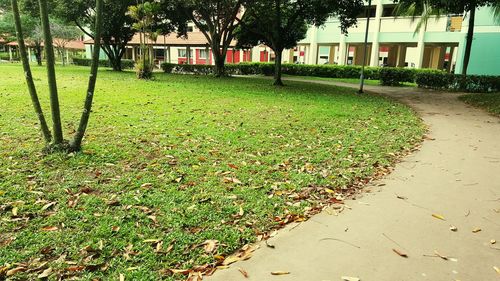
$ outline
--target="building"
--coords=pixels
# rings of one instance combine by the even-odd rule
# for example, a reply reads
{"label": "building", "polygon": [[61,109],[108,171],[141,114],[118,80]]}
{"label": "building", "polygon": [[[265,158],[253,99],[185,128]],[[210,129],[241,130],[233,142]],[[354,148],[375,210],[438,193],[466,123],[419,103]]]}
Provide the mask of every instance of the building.
{"label": "building", "polygon": [[[305,39],[294,49],[284,51],[283,63],[316,64],[358,65],[363,64],[364,42],[367,23],[366,12],[370,13],[370,22],[368,39],[367,64],[371,66],[385,66],[441,69],[449,72],[460,73],[462,68],[469,19],[463,15],[451,15],[431,18],[425,27],[417,31],[418,18],[396,17],[394,13],[395,5],[392,0],[373,0],[374,4],[359,16],[357,26],[350,28],[347,35],[341,33],[339,19],[331,18],[322,28],[311,27]],[[500,75],[500,21],[495,21],[491,8],[479,8],[476,14],[475,34],[469,68],[469,74]],[[162,62],[182,64],[213,64],[212,54],[205,36],[192,24],[187,38],[179,38],[174,34],[158,38],[156,42],[149,43],[155,49],[155,61],[158,65]],[[274,62],[275,56],[269,47],[259,46],[249,50],[239,50],[235,48],[236,42],[232,42],[227,55],[227,63],[254,62]],[[124,58],[136,60],[140,52],[139,36],[137,34],[128,45]],[[90,59],[92,40],[86,41],[87,57]]]}
{"label": "building", "polygon": [[[373,66],[390,66],[440,69],[461,74],[469,19],[461,15],[454,15],[430,18],[426,27],[416,33],[419,18],[413,19],[406,17],[395,17],[394,12],[395,5],[392,0],[375,0],[373,6],[368,8],[371,16],[368,40],[368,65]],[[364,49],[364,39],[367,21],[363,15],[358,20],[357,26],[349,29],[347,37],[341,33],[338,20],[334,19],[329,20],[324,27],[310,29],[306,39],[301,42],[296,50],[290,53],[288,61],[297,61],[309,64],[333,64],[346,65],[353,64],[357,65],[362,64]],[[476,16],[475,31],[469,68],[469,74],[494,75],[500,75],[500,21],[495,21],[492,9],[485,7],[477,10]]]}

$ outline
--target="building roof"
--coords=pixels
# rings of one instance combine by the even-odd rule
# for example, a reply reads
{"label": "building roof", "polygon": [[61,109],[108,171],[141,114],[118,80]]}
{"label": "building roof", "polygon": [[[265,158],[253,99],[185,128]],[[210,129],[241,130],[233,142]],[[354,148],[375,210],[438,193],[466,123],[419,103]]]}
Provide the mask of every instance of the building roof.
{"label": "building roof", "polygon": [[6,40],[0,37],[0,44],[3,44],[7,42]]}
{"label": "building roof", "polygon": [[[78,40],[71,40],[73,41],[69,41],[66,46],[66,49],[75,50],[85,50],[85,46],[84,41]],[[18,46],[18,45],[17,41],[15,41],[7,43],[8,46]],[[31,47],[34,45],[32,41],[27,40],[25,43],[26,43],[26,45]],[[53,41],[56,42],[61,39],[55,38],[54,37]],[[41,45],[44,46],[43,42]]]}
{"label": "building roof", "polygon": [[[182,37],[178,37],[176,33],[165,36],[159,36],[155,42],[151,42],[151,40],[148,40],[147,45],[175,46],[182,46],[203,47],[207,46],[208,42],[206,38],[202,32],[189,32],[187,38]],[[132,40],[127,45],[141,45],[140,34],[138,33],[133,36]],[[92,44],[95,42],[92,39],[84,41],[85,44]],[[231,46],[235,46],[237,42],[233,40],[231,43]]]}

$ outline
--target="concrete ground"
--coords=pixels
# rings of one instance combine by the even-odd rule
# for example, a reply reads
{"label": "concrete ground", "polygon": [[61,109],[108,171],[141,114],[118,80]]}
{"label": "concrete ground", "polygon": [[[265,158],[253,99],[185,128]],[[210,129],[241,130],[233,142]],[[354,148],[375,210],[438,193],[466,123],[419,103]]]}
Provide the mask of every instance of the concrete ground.
{"label": "concrete ground", "polygon": [[[457,100],[458,94],[432,92],[413,88],[394,88],[367,86],[367,90],[384,94],[408,104],[418,112],[430,129],[430,139],[425,141],[420,151],[406,158],[386,179],[366,188],[368,192],[363,197],[345,203],[351,208],[337,216],[325,212],[294,228],[288,227],[269,240],[274,249],[262,244],[250,260],[233,264],[229,269],[218,271],[206,281],[268,280],[333,281],[352,276],[348,280],[377,281],[411,281],[415,280],[444,281],[489,281],[500,280],[500,274],[494,267],[500,268],[500,119],[490,116],[481,110],[472,108]],[[291,274],[275,276],[270,273],[283,270]],[[394,249],[409,256],[404,258],[395,253]],[[248,272],[249,277],[245,278],[238,268]],[[448,259],[437,257],[435,251]],[[457,227],[456,231],[450,230],[450,226]],[[314,83],[332,83],[320,81]]]}

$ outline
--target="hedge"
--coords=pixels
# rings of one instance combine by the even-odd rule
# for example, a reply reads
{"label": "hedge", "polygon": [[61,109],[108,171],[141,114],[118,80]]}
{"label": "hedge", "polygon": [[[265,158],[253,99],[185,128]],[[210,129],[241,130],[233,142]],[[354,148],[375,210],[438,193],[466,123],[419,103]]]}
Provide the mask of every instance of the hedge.
{"label": "hedge", "polygon": [[455,74],[451,74],[439,71],[431,70],[417,72],[416,78],[416,82],[419,87],[431,89],[453,91],[460,91],[473,93],[490,92],[496,92],[500,91],[500,76],[489,76],[469,75],[465,77],[463,75]]}
{"label": "hedge", "polygon": [[[283,74],[299,76],[309,76],[335,78],[360,78],[361,66],[317,65],[287,64],[283,64]],[[226,64],[226,70],[228,74],[237,75],[263,75],[270,76],[274,74],[274,63],[242,63],[238,64]],[[208,74],[212,74],[213,72],[214,66],[208,65],[190,65],[184,64],[180,65],[167,63],[162,64],[162,69],[168,73],[185,73]],[[373,80],[378,80],[380,76],[380,68],[368,67],[365,70],[365,78]]]}
{"label": "hedge", "polygon": [[[472,92],[489,92],[500,91],[500,76],[476,76],[470,75],[464,80],[462,75],[450,74],[439,70],[387,67],[367,67],[365,70],[365,78],[371,80],[380,80],[382,85],[393,86],[397,86],[403,83],[417,83],[418,87],[442,90]],[[335,78],[360,78],[361,66],[318,65],[283,64],[283,74],[298,76],[309,76]],[[243,63],[239,64],[226,64],[226,72],[231,75],[263,75],[270,76],[274,74],[274,63]],[[184,64],[180,65],[167,63],[163,63],[161,68],[168,73],[192,73],[206,75],[214,73],[214,66],[210,65],[192,65]]]}
{"label": "hedge", "polygon": [[[81,66],[91,66],[92,59],[82,58],[72,58],[73,62],[74,65]],[[130,69],[134,68],[135,64],[134,60],[130,60],[122,59],[122,68],[125,69]],[[99,66],[102,67],[111,67],[109,60],[100,60],[99,62]]]}

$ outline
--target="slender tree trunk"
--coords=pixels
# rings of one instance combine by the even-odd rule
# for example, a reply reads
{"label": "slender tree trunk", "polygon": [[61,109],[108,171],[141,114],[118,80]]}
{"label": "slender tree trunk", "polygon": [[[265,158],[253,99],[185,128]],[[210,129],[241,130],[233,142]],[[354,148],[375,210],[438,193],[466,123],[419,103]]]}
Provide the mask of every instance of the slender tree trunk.
{"label": "slender tree trunk", "polygon": [[42,66],[42,47],[40,42],[35,42],[35,46],[34,51],[35,49],[35,55],[37,62],[38,66]]}
{"label": "slender tree trunk", "polygon": [[12,7],[17,35],[18,44],[20,50],[23,67],[28,88],[32,102],[40,123],[42,134],[46,143],[50,143],[51,139],[51,133],[49,129],[40,104],[35,85],[33,79],[25,44],[23,33],[18,5],[17,0],[11,0]]}
{"label": "slender tree trunk", "polygon": [[472,47],[474,35],[474,27],[475,23],[476,7],[475,2],[472,2],[470,13],[469,23],[467,36],[466,43],[462,73],[463,77],[467,76],[468,67],[469,65]]}
{"label": "slender tree trunk", "polygon": [[81,151],[81,146],[88,124],[92,108],[94,92],[95,92],[95,86],[97,78],[99,65],[99,59],[100,51],[103,15],[103,0],[97,0],[96,5],[96,15],[95,30],[94,51],[92,55],[92,61],[91,72],[89,80],[86,98],[82,115],[80,121],[80,123],[74,138],[70,145],[70,149],[73,151]]}
{"label": "slender tree trunk", "polygon": [[53,44],[50,28],[49,18],[47,6],[47,0],[39,0],[40,9],[40,13],[44,37],[45,49],[47,63],[48,83],[49,83],[50,97],[51,108],[53,124],[53,144],[56,146],[60,146],[64,143],[62,128],[62,124],[60,114],[60,108],[59,103],[55,69],[55,60]]}
{"label": "slender tree trunk", "polygon": [[282,81],[282,59],[283,49],[280,49],[275,51],[276,55],[275,62],[274,85],[277,86],[284,86],[283,82]]}

